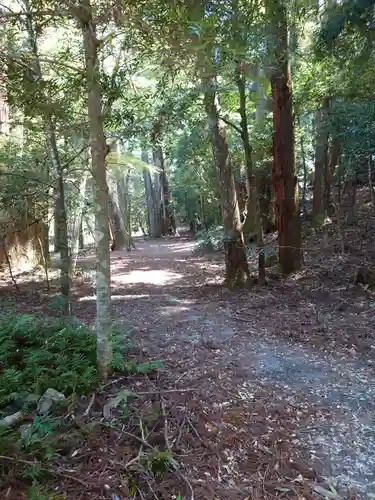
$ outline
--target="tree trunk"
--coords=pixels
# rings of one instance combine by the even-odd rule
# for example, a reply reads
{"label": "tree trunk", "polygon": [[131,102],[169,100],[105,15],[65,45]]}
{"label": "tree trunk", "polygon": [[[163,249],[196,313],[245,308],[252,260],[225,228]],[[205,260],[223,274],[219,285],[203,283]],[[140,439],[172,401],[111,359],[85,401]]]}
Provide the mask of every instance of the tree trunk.
{"label": "tree trunk", "polygon": [[92,172],[94,183],[95,201],[94,199],[96,240],[96,320],[97,342],[97,356],[98,370],[103,380],[107,378],[109,366],[112,359],[112,345],[111,341],[112,323],[110,280],[109,216],[108,203],[109,194],[106,173],[106,155],[107,149],[103,126],[102,102],[98,53],[99,43],[96,37],[92,14],[92,8],[89,0],[80,0],[83,8],[80,12],[79,20],[81,24],[85,54],[85,65],[88,96],[87,104],[89,125],[91,138],[91,150]]}
{"label": "tree trunk", "polygon": [[326,213],[329,214],[332,208],[331,195],[332,181],[335,169],[339,161],[340,153],[341,152],[340,143],[337,137],[333,137],[332,141],[329,161],[326,162],[326,169],[324,189],[324,208]]}
{"label": "tree trunk", "polygon": [[[111,194],[111,188],[109,191],[109,200],[108,202],[111,225],[113,230],[112,241],[112,250],[117,250],[121,249],[127,245],[127,239],[126,230],[118,204],[116,202],[116,197],[117,193]],[[116,184],[117,187],[117,181]]]}
{"label": "tree trunk", "polygon": [[81,217],[81,222],[79,230],[79,248],[80,250],[84,249],[84,238],[83,225],[83,221]]}
{"label": "tree trunk", "polygon": [[374,205],[374,194],[372,178],[372,171],[371,156],[369,156],[368,163],[368,180],[370,192],[370,200],[372,205]]}
{"label": "tree trunk", "polygon": [[[145,192],[145,197],[147,209],[149,237],[154,238],[161,238],[161,224],[159,212],[157,208],[157,203],[155,197],[155,191],[152,182],[151,173],[149,169],[143,168],[143,173]],[[149,156],[147,151],[142,151],[142,159],[145,163],[149,163]]]}
{"label": "tree trunk", "polygon": [[[58,229],[58,249],[60,253],[60,287],[63,300],[63,313],[70,316],[71,310],[71,289],[70,260],[68,240],[67,216],[65,203],[64,172],[60,160],[57,144],[55,125],[53,120],[52,109],[47,107],[45,112],[42,116],[47,155],[49,159],[53,172],[57,178],[55,193],[55,223]],[[28,0],[25,0],[25,9],[28,14],[25,18],[26,27],[30,49],[33,55],[33,68],[35,77],[40,85],[42,82],[42,74],[37,43],[37,39],[32,20],[32,16]],[[49,102],[48,96],[41,91],[43,100],[48,104]]]}
{"label": "tree trunk", "polygon": [[[54,213],[53,217],[54,225],[53,227],[54,231],[53,233],[54,237],[53,241],[54,243],[54,251],[55,253],[59,253],[61,244],[60,243],[61,239],[59,222],[58,209],[58,199],[55,195],[54,200]],[[55,190],[57,191],[57,186]]]}
{"label": "tree trunk", "polygon": [[306,162],[306,158],[304,144],[302,129],[300,120],[300,116],[301,115],[297,114],[298,127],[299,129],[300,145],[302,161],[303,171],[303,188],[302,195],[303,213],[306,218],[308,214],[307,211],[307,202],[306,198],[307,192],[307,178],[308,172]]}
{"label": "tree trunk", "polygon": [[219,108],[216,78],[212,76],[203,76],[204,100],[205,108],[208,118],[209,128],[211,136],[213,155],[218,174],[223,216],[223,222],[225,235],[224,246],[226,269],[226,276],[225,280],[226,284],[229,288],[233,288],[239,285],[243,285],[245,274],[249,280],[250,277],[246,253],[243,239],[242,228],[231,162],[230,162],[226,130],[223,123],[219,118]]}
{"label": "tree trunk", "polygon": [[80,243],[82,231],[82,223],[83,213],[85,202],[87,183],[88,176],[88,172],[84,172],[82,181],[80,186],[79,195],[79,202],[77,208],[72,237],[71,252],[71,276],[73,276],[75,272],[79,249],[83,247]]}
{"label": "tree trunk", "polygon": [[160,120],[155,120],[151,134],[151,140],[153,147],[153,158],[155,166],[159,169],[159,174],[160,189],[161,201],[162,232],[163,235],[170,234],[171,230],[170,221],[170,208],[169,203],[170,199],[169,186],[166,168],[166,162],[163,148],[161,134],[162,136],[162,124]]}
{"label": "tree trunk", "polygon": [[241,63],[238,63],[236,70],[236,81],[239,93],[240,102],[240,106],[239,110],[241,118],[241,135],[245,156],[246,167],[247,201],[246,219],[243,230],[245,242],[252,232],[256,232],[258,251],[261,256],[258,263],[259,265],[258,274],[259,284],[263,285],[265,281],[265,270],[264,247],[263,231],[259,199],[253,170],[252,149],[248,129],[246,103],[246,81]]}
{"label": "tree trunk", "polygon": [[162,232],[163,235],[167,235],[169,232],[169,188],[168,181],[165,169],[165,162],[163,152],[161,147],[155,147],[153,152],[154,164],[159,170],[160,193],[161,199]]}
{"label": "tree trunk", "polygon": [[328,115],[329,99],[325,98],[323,103],[322,108],[316,111],[316,117],[315,119],[316,123],[315,160],[314,176],[313,195],[313,216],[315,217],[324,212],[324,197],[325,175],[327,170],[328,154],[328,138],[329,138],[327,125]]}
{"label": "tree trunk", "polygon": [[274,132],[273,143],[273,183],[275,194],[276,225],[278,230],[279,252],[279,261],[282,273],[287,275],[301,268],[301,224],[299,211],[298,188],[294,149],[294,135],[292,97],[292,86],[290,68],[288,58],[287,25],[286,10],[281,0],[268,0],[267,4],[270,21],[275,31],[275,38],[272,42],[274,53],[274,66],[271,78]]}

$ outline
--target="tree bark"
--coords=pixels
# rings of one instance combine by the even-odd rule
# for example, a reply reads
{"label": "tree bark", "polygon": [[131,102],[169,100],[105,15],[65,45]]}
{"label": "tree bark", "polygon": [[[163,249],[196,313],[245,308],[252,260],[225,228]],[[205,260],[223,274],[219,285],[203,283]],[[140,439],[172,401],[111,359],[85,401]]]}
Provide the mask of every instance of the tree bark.
{"label": "tree bark", "polygon": [[166,235],[171,233],[171,229],[170,208],[169,204],[170,200],[170,196],[168,178],[166,168],[166,159],[163,151],[161,135],[162,133],[162,125],[160,120],[155,120],[151,134],[151,140],[153,147],[153,158],[155,166],[159,169],[160,192],[161,198],[162,235]]}
{"label": "tree bark", "polygon": [[82,222],[84,206],[85,202],[86,190],[87,186],[88,172],[84,172],[82,181],[80,186],[79,195],[79,202],[76,210],[77,210],[73,229],[71,249],[71,270],[70,275],[73,276],[75,271],[79,250],[81,248],[80,244],[80,240],[82,231]]}
{"label": "tree bark", "polygon": [[[143,168],[143,174],[145,193],[145,197],[147,209],[147,215],[149,236],[152,238],[161,238],[161,225],[160,214],[157,208],[157,203],[155,197],[155,191],[154,187],[152,183],[151,173],[148,168]],[[147,151],[142,151],[142,159],[145,163],[149,163],[149,156]]]}
{"label": "tree bark", "polygon": [[232,167],[229,156],[228,144],[226,131],[223,123],[219,117],[219,108],[216,78],[213,76],[207,76],[203,75],[202,80],[204,91],[204,102],[206,113],[207,113],[212,145],[213,157],[217,168],[223,216],[223,222],[225,235],[224,246],[226,269],[226,284],[230,289],[243,284],[245,275],[250,279],[249,271],[243,237],[241,220],[234,180]]}
{"label": "tree bark", "polygon": [[340,142],[336,136],[332,140],[329,162],[327,160],[326,167],[325,179],[324,188],[324,208],[327,215],[332,209],[331,197],[332,181],[335,169],[338,164],[341,152]]}
{"label": "tree bark", "polygon": [[79,18],[81,25],[85,55],[85,67],[88,95],[87,103],[89,126],[91,138],[91,156],[95,198],[94,202],[95,214],[96,246],[96,320],[97,342],[97,361],[99,374],[103,380],[107,378],[109,367],[112,357],[112,345],[111,341],[112,323],[110,280],[110,256],[109,241],[110,243],[108,201],[109,195],[106,172],[106,156],[107,150],[103,124],[102,103],[98,51],[99,43],[96,37],[95,24],[93,23],[92,10],[90,0],[80,0],[83,8]]}
{"label": "tree bark", "polygon": [[246,104],[246,81],[241,62],[237,63],[236,74],[236,81],[239,93],[240,102],[240,106],[239,110],[241,118],[241,135],[245,156],[246,168],[247,202],[246,219],[243,229],[245,242],[252,232],[256,232],[258,251],[261,256],[258,262],[259,266],[258,273],[259,284],[263,285],[265,281],[265,269],[264,248],[263,231],[259,199],[255,179],[253,172],[252,148],[251,146],[248,128]]}
{"label": "tree bark", "polygon": [[315,120],[316,122],[315,159],[314,174],[313,197],[313,216],[315,217],[324,212],[324,199],[325,177],[327,171],[328,155],[328,139],[329,137],[327,125],[328,115],[329,99],[325,98],[323,102],[322,107],[316,111],[316,116]]}
{"label": "tree bark", "polygon": [[369,156],[368,161],[368,180],[370,192],[370,200],[372,205],[374,205],[375,197],[374,199],[374,194],[372,176],[372,171],[371,156]]}
{"label": "tree bark", "polygon": [[287,275],[301,268],[301,224],[299,210],[298,187],[295,159],[294,144],[294,133],[292,99],[292,87],[290,67],[288,59],[288,45],[286,9],[281,0],[268,0],[267,5],[270,22],[275,31],[275,39],[271,41],[274,53],[274,66],[271,78],[274,132],[273,143],[273,184],[275,195],[276,227],[278,231],[279,253],[279,261],[282,273]]}
{"label": "tree bark", "polygon": [[[55,192],[55,225],[57,222],[58,234],[58,249],[60,253],[60,287],[63,300],[63,305],[62,309],[65,315],[71,315],[71,291],[70,258],[68,240],[68,234],[67,217],[65,201],[64,174],[64,170],[61,164],[57,144],[55,125],[53,118],[53,112],[52,108],[45,107],[46,110],[42,116],[47,155],[49,159],[53,172],[57,178]],[[28,14],[25,18],[26,27],[30,49],[33,55],[33,66],[35,77],[38,83],[41,84],[43,78],[40,64],[36,33],[33,25],[29,2],[25,0],[25,8]],[[41,96],[46,104],[49,101],[48,96],[41,90]]]}

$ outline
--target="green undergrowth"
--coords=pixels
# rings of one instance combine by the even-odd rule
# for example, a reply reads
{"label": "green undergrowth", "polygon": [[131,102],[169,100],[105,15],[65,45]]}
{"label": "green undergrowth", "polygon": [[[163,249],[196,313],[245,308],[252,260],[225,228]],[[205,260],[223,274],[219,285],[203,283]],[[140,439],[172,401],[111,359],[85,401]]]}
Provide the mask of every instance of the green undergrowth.
{"label": "green undergrowth", "polygon": [[[30,315],[16,314],[11,310],[0,313],[0,419],[21,410],[27,418],[13,426],[0,426],[0,455],[11,457],[11,461],[0,464],[8,469],[9,474],[20,474],[18,459],[24,460],[21,473],[23,480],[30,486],[28,498],[66,498],[58,495],[51,497],[46,488],[48,481],[50,465],[55,463],[60,457],[69,455],[72,449],[89,438],[93,431],[91,422],[79,427],[77,420],[70,417],[78,410],[81,398],[95,392],[99,394],[103,392],[97,372],[96,363],[96,339],[93,332],[77,320],[68,322],[62,319],[40,318]],[[112,336],[113,350],[112,369],[115,375],[127,375],[152,372],[162,367],[161,362],[155,361],[139,363],[133,354],[134,350],[126,331],[119,326],[114,328]],[[51,388],[63,393],[66,399],[46,415],[38,415],[37,404],[41,394]],[[94,427],[100,426],[98,422],[94,422]],[[128,412],[130,403],[126,402]]]}
{"label": "green undergrowth", "polygon": [[0,410],[5,408],[9,405],[17,405],[17,401],[26,401],[28,395],[40,395],[48,388],[52,388],[62,392],[66,395],[76,392],[85,394],[98,384],[98,380],[96,368],[96,341],[94,335],[82,324],[78,322],[69,323],[60,319],[39,319],[31,315],[18,315],[11,312],[0,314],[0,364],[1,368],[0,387]]}
{"label": "green undergrowth", "polygon": [[222,226],[214,226],[216,227],[209,228],[208,231],[204,229],[196,233],[195,238],[197,242],[194,251],[195,254],[199,254],[210,253],[222,250],[223,246],[224,235],[224,231]]}

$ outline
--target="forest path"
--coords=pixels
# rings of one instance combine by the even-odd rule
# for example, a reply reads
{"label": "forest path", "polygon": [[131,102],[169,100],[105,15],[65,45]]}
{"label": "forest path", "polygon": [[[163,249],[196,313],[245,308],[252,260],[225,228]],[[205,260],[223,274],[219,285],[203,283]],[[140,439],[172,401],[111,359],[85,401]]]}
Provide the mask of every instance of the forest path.
{"label": "forest path", "polygon": [[[370,360],[355,358],[339,351],[332,355],[320,347],[285,339],[285,330],[301,327],[301,323],[311,326],[310,314],[315,317],[318,305],[310,296],[305,299],[295,295],[295,287],[270,284],[267,288],[231,293],[219,286],[223,266],[220,255],[212,258],[193,256],[194,243],[183,237],[160,241],[138,241],[136,250],[131,252],[113,252],[112,257],[113,302],[117,316],[133,327],[133,337],[152,357],[167,360],[167,364],[179,367],[179,379],[185,378],[192,387],[204,379],[213,395],[220,392],[224,386],[244,400],[244,405],[251,405],[258,390],[266,388],[286,404],[305,412],[308,408],[322,408],[311,427],[299,429],[296,438],[306,446],[313,462],[321,465],[323,475],[344,486],[349,486],[360,493],[362,498],[375,498],[375,383]],[[356,324],[332,325],[333,319],[327,328],[353,328]]]}

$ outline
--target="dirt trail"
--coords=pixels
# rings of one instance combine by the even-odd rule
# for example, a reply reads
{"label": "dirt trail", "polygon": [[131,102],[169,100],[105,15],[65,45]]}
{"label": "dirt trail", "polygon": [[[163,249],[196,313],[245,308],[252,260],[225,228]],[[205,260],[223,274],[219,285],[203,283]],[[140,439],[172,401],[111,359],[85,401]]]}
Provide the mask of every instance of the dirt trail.
{"label": "dirt trail", "polygon": [[[115,311],[119,318],[134,326],[133,336],[150,355],[160,359],[174,359],[181,367],[181,377],[187,377],[192,383],[203,377],[210,379],[212,393],[226,385],[242,397],[245,405],[250,404],[257,390],[264,387],[283,395],[284,400],[299,408],[328,408],[330,416],[323,412],[311,428],[300,429],[296,438],[305,444],[312,460],[322,468],[323,475],[342,487],[349,486],[360,493],[361,498],[375,498],[375,384],[370,360],[354,358],[338,352],[331,354],[309,343],[290,341],[277,333],[286,328],[293,328],[292,317],[297,323],[306,312],[306,304],[312,311],[316,305],[310,297],[304,301],[294,295],[293,289],[283,288],[273,289],[272,283],[266,289],[231,293],[219,287],[222,264],[218,256],[210,260],[192,256],[193,243],[183,239],[158,242],[140,242],[134,252],[113,252],[113,295]],[[93,296],[80,298],[80,307],[93,308]],[[246,311],[246,316],[238,314],[239,308]]]}

